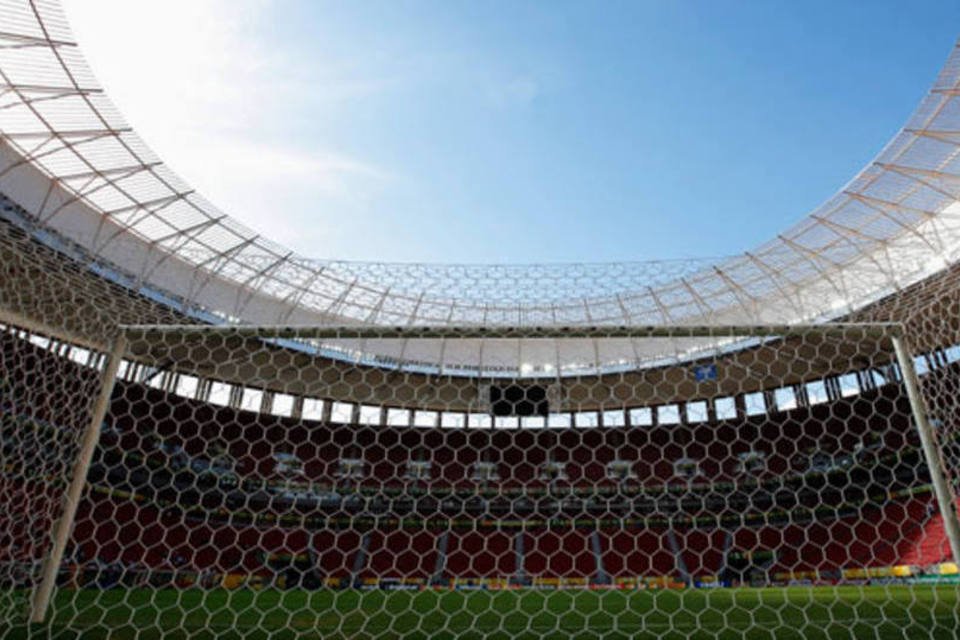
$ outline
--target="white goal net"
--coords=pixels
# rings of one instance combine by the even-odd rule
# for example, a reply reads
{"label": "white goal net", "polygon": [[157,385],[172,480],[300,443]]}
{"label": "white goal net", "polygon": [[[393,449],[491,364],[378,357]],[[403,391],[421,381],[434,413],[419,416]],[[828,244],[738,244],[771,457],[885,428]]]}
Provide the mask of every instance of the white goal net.
{"label": "white goal net", "polygon": [[173,637],[458,638],[639,637],[662,638],[953,638],[960,625],[957,512],[959,348],[945,343],[913,351],[898,325],[856,324],[800,327],[352,328],[133,326],[119,329],[108,352],[9,324],[0,332],[0,399],[3,467],[0,482],[0,602],[4,630],[19,636],[139,638]]}

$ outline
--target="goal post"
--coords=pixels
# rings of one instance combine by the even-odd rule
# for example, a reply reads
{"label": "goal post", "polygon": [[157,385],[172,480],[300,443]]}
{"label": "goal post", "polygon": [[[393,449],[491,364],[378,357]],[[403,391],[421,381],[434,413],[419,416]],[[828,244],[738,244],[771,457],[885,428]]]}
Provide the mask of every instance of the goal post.
{"label": "goal post", "polygon": [[108,360],[102,374],[99,391],[92,409],[90,421],[83,432],[76,459],[73,464],[67,492],[63,498],[62,510],[51,536],[52,544],[49,554],[44,561],[42,578],[33,595],[30,618],[32,623],[40,623],[44,621],[49,603],[73,526],[76,513],[88,474],[91,461],[98,443],[102,425],[110,407],[110,401],[119,368],[125,354],[126,338],[121,334],[115,338]]}
{"label": "goal post", "polygon": [[942,464],[942,460],[936,440],[936,435],[931,425],[919,387],[915,365],[903,336],[894,333],[891,338],[902,374],[904,386],[909,399],[913,417],[921,442],[925,462],[929,470],[931,480],[946,532],[954,563],[960,563],[960,525],[958,521],[956,496],[947,481]]}
{"label": "goal post", "polygon": [[[228,618],[254,633],[315,629],[324,637],[377,637],[371,624],[405,633],[447,632],[451,637],[527,633],[543,638],[593,620],[598,630],[689,632],[672,626],[675,614],[690,613],[708,634],[797,632],[815,638],[820,624],[883,635],[898,627],[939,632],[959,624],[957,481],[958,417],[944,397],[959,386],[960,366],[940,347],[916,353],[899,324],[833,323],[789,326],[393,327],[140,325],[123,327],[99,357],[74,358],[19,329],[5,333],[4,449],[34,453],[43,437],[72,439],[61,501],[35,581],[13,579],[20,541],[9,541],[2,582],[30,589],[29,620],[59,630],[95,629],[132,635],[179,630],[188,636],[212,632]],[[57,426],[56,411],[17,412],[39,401],[86,407],[84,428]],[[526,604],[476,596],[476,590],[522,599],[562,591],[571,601],[537,614]],[[30,485],[27,463],[2,483],[7,496]],[[930,590],[932,610],[908,613],[916,589]],[[614,598],[646,598],[645,613],[618,611]],[[409,600],[374,600],[366,593],[413,590],[423,594]],[[85,380],[96,378],[50,399],[26,386],[71,389],[70,376]],[[160,622],[159,609],[183,612],[182,619]],[[108,594],[124,589],[122,612]],[[908,618],[867,615],[895,609]],[[794,590],[823,589],[817,599]]]}

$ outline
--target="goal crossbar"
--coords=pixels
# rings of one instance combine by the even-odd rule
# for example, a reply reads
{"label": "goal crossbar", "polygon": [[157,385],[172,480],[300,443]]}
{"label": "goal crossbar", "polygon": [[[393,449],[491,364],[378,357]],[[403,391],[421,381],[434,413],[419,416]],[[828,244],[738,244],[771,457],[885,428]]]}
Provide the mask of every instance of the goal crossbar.
{"label": "goal crossbar", "polygon": [[120,331],[130,339],[159,334],[174,334],[183,335],[215,333],[252,337],[266,335],[274,337],[293,337],[305,339],[532,339],[613,339],[725,337],[785,337],[814,334],[852,339],[903,336],[902,324],[896,323],[824,323],[819,324],[761,325],[673,325],[517,326],[415,326],[347,325],[330,326],[320,325],[120,325]]}

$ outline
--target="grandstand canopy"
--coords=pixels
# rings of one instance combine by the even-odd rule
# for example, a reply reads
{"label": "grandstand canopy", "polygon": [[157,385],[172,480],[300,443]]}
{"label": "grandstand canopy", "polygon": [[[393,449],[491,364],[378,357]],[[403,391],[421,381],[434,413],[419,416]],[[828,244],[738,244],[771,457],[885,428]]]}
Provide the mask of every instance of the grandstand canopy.
{"label": "grandstand canopy", "polygon": [[[842,317],[948,267],[960,253],[960,53],[956,48],[914,114],[870,164],[800,222],[760,246],[723,260],[531,265],[402,264],[336,261],[298,255],[232,219],[198,194],[154,154],[111,103],[87,65],[57,2],[0,1],[0,189],[29,215],[29,230],[41,240],[64,239],[96,273],[165,301],[198,322],[303,325],[465,326],[690,325],[818,322]],[[542,343],[518,358],[516,344],[509,340],[478,345],[420,341],[417,354],[398,341],[351,345],[348,351],[393,362],[411,360],[421,366],[486,368],[489,362],[511,361],[516,366],[562,368],[576,362],[601,369],[686,353],[692,345],[671,345],[668,353],[647,352],[632,341],[570,342],[571,354]]]}

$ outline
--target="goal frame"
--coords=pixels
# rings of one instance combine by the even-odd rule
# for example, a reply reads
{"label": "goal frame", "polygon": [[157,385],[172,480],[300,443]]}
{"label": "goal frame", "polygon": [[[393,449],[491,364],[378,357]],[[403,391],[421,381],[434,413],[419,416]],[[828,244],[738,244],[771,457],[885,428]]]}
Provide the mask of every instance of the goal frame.
{"label": "goal frame", "polygon": [[82,435],[59,518],[54,521],[51,549],[44,561],[41,580],[31,596],[30,619],[32,623],[44,623],[56,583],[57,574],[70,538],[81,497],[119,371],[130,342],[153,334],[178,335],[221,333],[244,337],[267,335],[273,338],[334,339],[511,339],[696,338],[723,337],[782,338],[815,334],[848,338],[887,338],[891,341],[920,441],[922,451],[954,561],[960,561],[960,528],[954,492],[947,480],[934,429],[929,421],[905,327],[899,323],[824,323],[820,324],[760,325],[533,326],[529,327],[490,326],[377,326],[373,325],[315,326],[235,325],[121,325],[110,343],[90,417]]}

